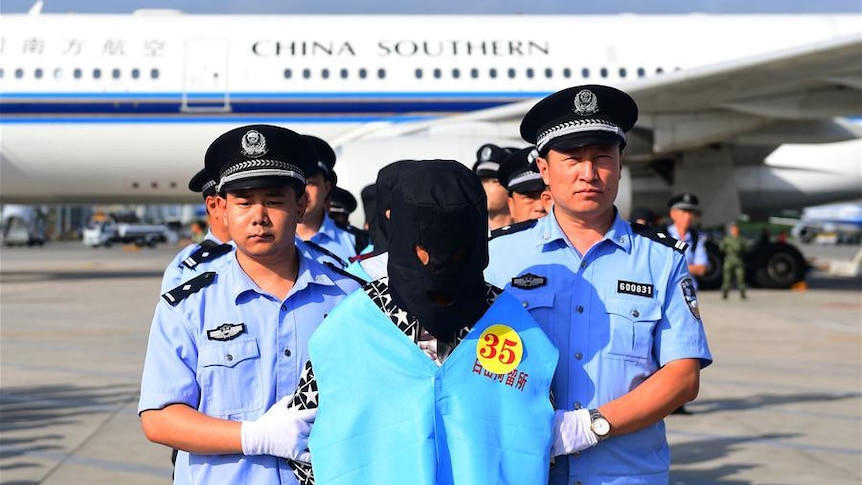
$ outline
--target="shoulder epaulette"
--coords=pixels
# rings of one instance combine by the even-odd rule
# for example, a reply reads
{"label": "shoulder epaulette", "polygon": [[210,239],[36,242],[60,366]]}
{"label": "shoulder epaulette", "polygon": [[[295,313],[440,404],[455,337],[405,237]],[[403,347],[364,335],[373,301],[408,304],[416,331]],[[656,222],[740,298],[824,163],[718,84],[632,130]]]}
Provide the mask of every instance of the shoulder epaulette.
{"label": "shoulder epaulette", "polygon": [[666,233],[666,231],[652,228],[636,223],[631,223],[631,227],[633,232],[671,248],[683,254],[688,247],[686,242],[675,239]]}
{"label": "shoulder epaulette", "polygon": [[185,282],[173,289],[161,295],[166,302],[172,306],[176,306],[187,297],[195,293],[214,282],[216,273],[214,272],[206,272]]}
{"label": "shoulder epaulette", "polygon": [[313,249],[327,256],[332,258],[344,268],[347,264],[344,260],[337,255],[331,251],[316,243],[312,241],[308,240],[303,242]]}
{"label": "shoulder epaulette", "polygon": [[185,259],[183,260],[182,264],[187,268],[192,269],[201,263],[216,259],[230,252],[233,248],[233,246],[227,243],[219,244],[211,240],[205,240],[199,245],[198,249]]}
{"label": "shoulder epaulette", "polygon": [[368,283],[366,280],[346,271],[343,269],[338,267],[334,264],[327,261],[323,263],[323,264],[337,273],[341,275],[349,278],[364,286],[364,285]]}
{"label": "shoulder epaulette", "polygon": [[354,250],[358,253],[365,249],[370,242],[370,237],[369,232],[348,224],[345,225],[338,222],[335,222],[336,227],[352,234],[355,240],[354,246]]}
{"label": "shoulder epaulette", "polygon": [[492,231],[491,232],[489,240],[504,235],[509,234],[513,234],[533,227],[539,222],[535,219],[532,219],[501,227]]}

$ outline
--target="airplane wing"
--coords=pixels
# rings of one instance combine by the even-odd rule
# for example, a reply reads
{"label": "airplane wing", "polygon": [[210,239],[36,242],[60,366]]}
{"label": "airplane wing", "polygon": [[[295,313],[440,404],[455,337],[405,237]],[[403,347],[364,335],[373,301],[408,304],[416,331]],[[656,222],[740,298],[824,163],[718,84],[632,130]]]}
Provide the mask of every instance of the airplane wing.
{"label": "airplane wing", "polygon": [[[716,143],[732,141],[747,134],[763,132],[773,148],[782,143],[796,141],[808,143],[844,140],[861,136],[852,127],[834,123],[832,118],[862,116],[862,35],[854,35],[757,56],[639,79],[618,85],[638,101],[640,114],[636,129],[649,145],[642,147],[652,155],[694,149]],[[517,137],[517,126],[523,116],[539,99],[530,100],[434,120],[394,125],[380,122],[344,135],[333,142],[338,144],[370,136],[402,136],[472,124],[495,124],[503,126],[508,135]]]}

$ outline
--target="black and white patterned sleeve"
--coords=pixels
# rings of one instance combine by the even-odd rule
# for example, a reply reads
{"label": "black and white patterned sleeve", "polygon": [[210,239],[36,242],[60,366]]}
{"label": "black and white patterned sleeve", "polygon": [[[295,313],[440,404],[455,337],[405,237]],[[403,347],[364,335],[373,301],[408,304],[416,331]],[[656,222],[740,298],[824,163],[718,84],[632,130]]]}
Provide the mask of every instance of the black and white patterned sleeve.
{"label": "black and white patterned sleeve", "polygon": [[[313,409],[318,407],[318,390],[311,363],[311,360],[307,361],[300,379],[299,384],[288,407],[298,409]],[[288,461],[293,473],[300,485],[314,485],[314,477],[311,463],[302,462],[288,459]]]}

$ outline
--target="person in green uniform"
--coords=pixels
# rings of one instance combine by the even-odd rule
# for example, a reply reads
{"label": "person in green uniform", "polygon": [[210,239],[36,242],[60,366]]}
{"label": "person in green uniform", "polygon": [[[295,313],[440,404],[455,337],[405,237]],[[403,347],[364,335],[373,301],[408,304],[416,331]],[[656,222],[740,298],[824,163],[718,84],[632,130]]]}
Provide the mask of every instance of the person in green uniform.
{"label": "person in green uniform", "polygon": [[731,277],[735,278],[737,287],[739,289],[741,298],[746,299],[744,256],[747,248],[745,240],[740,237],[740,233],[738,225],[734,222],[729,227],[729,234],[722,239],[720,243],[720,249],[724,256],[723,269],[723,282],[722,287],[723,299],[727,299],[729,291],[731,287]]}

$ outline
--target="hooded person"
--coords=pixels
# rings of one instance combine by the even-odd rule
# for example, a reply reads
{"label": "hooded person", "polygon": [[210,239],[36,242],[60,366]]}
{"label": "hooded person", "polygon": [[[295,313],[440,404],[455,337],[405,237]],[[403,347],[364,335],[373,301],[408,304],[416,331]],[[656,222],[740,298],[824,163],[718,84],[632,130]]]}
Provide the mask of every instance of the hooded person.
{"label": "hooded person", "polygon": [[502,484],[545,483],[548,477],[553,416],[548,390],[559,353],[517,299],[484,281],[483,271],[488,262],[486,199],[478,177],[456,161],[418,161],[399,182],[391,200],[390,230],[399,237],[389,239],[388,277],[368,283],[329,315],[312,340],[310,359],[296,395],[296,402],[319,408],[309,441],[315,482],[319,484]]}
{"label": "hooded person", "polygon": [[398,186],[400,177],[409,172],[410,168],[418,162],[405,159],[388,164],[378,172],[377,180],[373,186],[373,197],[370,193],[364,197],[364,204],[368,205],[365,198],[373,201],[367,209],[367,218],[370,224],[368,229],[372,243],[373,249],[351,259],[351,264],[344,270],[366,281],[372,281],[387,275],[388,253],[390,227],[389,214],[391,200]]}

